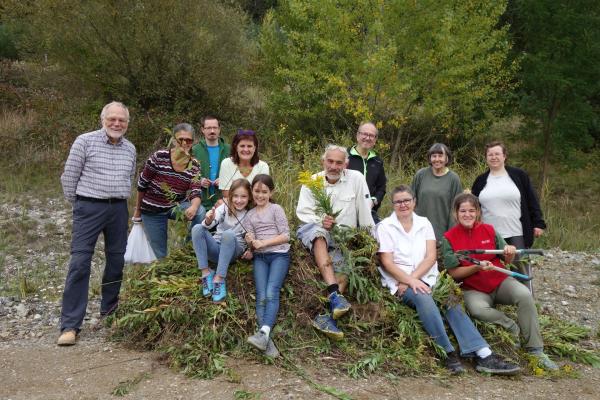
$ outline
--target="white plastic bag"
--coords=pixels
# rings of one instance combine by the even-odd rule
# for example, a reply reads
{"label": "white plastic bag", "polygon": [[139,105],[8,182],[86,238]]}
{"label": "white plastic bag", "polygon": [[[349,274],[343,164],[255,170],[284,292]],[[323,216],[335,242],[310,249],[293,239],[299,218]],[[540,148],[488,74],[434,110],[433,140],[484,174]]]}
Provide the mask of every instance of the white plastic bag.
{"label": "white plastic bag", "polygon": [[127,264],[139,263],[146,264],[153,262],[157,259],[150,245],[143,228],[142,223],[134,223],[131,231],[128,237],[126,250],[124,258]]}

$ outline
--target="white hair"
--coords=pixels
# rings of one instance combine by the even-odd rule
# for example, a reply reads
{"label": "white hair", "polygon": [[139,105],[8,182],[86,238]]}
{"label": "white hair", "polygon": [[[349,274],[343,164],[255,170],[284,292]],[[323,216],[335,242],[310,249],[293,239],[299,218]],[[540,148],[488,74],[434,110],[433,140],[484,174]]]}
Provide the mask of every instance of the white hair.
{"label": "white hair", "polygon": [[324,152],[321,158],[322,161],[325,160],[327,153],[331,151],[339,151],[343,153],[345,158],[346,163],[349,159],[349,155],[347,150],[345,147],[333,144],[328,144],[326,147]]}
{"label": "white hair", "polygon": [[101,122],[103,121],[106,115],[108,109],[112,106],[118,106],[122,108],[125,112],[127,116],[127,120],[129,121],[129,113],[128,109],[123,103],[115,101],[109,103],[104,106],[101,112],[100,117]]}

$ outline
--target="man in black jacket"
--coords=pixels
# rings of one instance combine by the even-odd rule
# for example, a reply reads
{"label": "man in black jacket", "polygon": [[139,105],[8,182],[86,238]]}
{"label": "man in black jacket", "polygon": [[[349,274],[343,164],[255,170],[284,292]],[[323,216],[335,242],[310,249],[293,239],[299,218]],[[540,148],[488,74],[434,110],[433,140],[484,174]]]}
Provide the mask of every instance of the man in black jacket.
{"label": "man in black jacket", "polygon": [[377,212],[380,206],[386,191],[386,185],[387,179],[385,173],[382,159],[373,150],[378,134],[378,130],[372,122],[364,122],[359,126],[356,137],[357,141],[357,145],[348,148],[349,158],[349,164],[347,168],[361,172],[365,177],[369,189],[372,202],[372,216],[375,223],[380,221]]}

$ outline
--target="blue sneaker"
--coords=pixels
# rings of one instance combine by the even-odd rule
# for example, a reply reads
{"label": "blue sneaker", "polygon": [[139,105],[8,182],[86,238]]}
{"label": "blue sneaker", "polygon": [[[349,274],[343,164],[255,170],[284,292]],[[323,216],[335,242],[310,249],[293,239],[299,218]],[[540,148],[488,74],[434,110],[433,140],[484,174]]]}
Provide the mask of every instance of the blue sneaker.
{"label": "blue sneaker", "polygon": [[335,340],[342,340],[344,335],[342,331],[337,328],[336,321],[328,314],[322,314],[316,316],[312,323],[315,328],[325,334],[329,337]]}
{"label": "blue sneaker", "polygon": [[343,295],[336,292],[334,292],[329,295],[330,308],[331,314],[334,320],[337,320],[350,310],[351,306],[349,302],[348,302]]}
{"label": "blue sneaker", "polygon": [[215,273],[214,271],[210,270],[209,274],[206,276],[201,278],[202,293],[204,297],[209,297],[212,295],[213,289],[213,280]]}
{"label": "blue sneaker", "polygon": [[220,281],[222,282],[213,282],[213,286],[212,299],[213,302],[220,302],[226,297],[227,293],[226,286],[226,282],[224,281]]}

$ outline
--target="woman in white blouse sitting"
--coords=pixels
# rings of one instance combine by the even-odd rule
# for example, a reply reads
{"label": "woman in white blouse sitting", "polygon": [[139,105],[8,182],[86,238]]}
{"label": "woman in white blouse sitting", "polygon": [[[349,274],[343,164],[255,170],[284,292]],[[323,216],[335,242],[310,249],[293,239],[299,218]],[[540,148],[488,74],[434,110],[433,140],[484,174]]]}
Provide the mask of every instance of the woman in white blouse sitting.
{"label": "woman in white blouse sitting", "polygon": [[[448,337],[440,311],[431,295],[439,274],[436,259],[436,240],[433,228],[429,220],[414,213],[415,203],[414,194],[409,186],[401,185],[392,191],[393,213],[379,224],[377,230],[380,260],[383,267],[379,269],[382,276],[382,284],[403,303],[416,309],[425,330],[446,353],[445,367],[452,373],[461,373],[465,371],[458,354]],[[473,353],[477,355],[476,371],[487,373],[508,375],[517,373],[520,369],[517,365],[506,362],[492,352],[490,348],[470,319],[459,304],[443,310],[443,314],[459,344],[461,355]]]}

